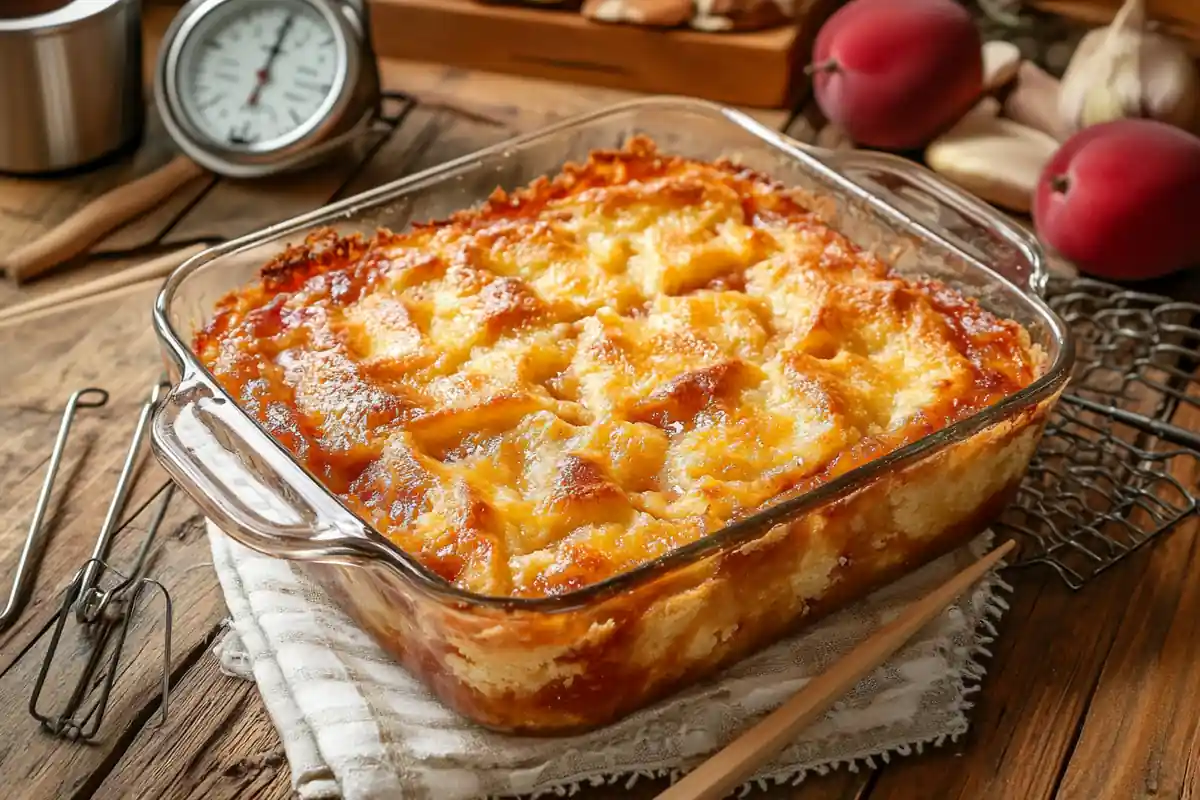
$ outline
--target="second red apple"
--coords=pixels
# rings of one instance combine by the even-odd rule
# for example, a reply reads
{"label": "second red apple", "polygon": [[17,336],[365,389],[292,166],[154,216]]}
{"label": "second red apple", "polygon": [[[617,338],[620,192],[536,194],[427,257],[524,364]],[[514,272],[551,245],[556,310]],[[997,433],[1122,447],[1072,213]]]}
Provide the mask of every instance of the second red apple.
{"label": "second red apple", "polygon": [[1164,123],[1145,119],[1124,119],[1086,128],[1066,141],[1045,168],[1038,185],[1033,208],[1033,220],[1041,239],[1085,272],[1110,280],[1141,280],[1157,278],[1200,263],[1200,138]]}

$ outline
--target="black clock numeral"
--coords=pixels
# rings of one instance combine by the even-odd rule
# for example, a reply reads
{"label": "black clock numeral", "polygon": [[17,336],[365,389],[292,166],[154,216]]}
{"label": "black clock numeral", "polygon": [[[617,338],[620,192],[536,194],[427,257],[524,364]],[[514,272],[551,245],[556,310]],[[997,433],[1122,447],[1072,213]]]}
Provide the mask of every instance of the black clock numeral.
{"label": "black clock numeral", "polygon": [[[198,107],[199,111],[205,111],[212,107],[225,98],[224,93],[217,93],[206,99],[199,102]],[[207,90],[207,87],[202,87],[206,90]]]}
{"label": "black clock numeral", "polygon": [[301,88],[326,94],[330,91],[331,85],[327,83],[319,84],[301,80],[296,80],[295,85]]}

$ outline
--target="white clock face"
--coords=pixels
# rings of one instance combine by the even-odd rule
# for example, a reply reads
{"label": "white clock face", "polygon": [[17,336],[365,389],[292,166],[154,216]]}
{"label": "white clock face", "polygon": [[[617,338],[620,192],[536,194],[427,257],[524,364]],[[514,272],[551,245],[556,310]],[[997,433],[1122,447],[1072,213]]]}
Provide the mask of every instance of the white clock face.
{"label": "white clock face", "polygon": [[344,73],[341,64],[345,53],[338,34],[318,11],[301,0],[271,0],[263,2],[224,4],[201,19],[180,48],[178,88],[184,111],[199,131],[223,147],[238,150],[268,149],[299,139],[323,120],[341,89]]}

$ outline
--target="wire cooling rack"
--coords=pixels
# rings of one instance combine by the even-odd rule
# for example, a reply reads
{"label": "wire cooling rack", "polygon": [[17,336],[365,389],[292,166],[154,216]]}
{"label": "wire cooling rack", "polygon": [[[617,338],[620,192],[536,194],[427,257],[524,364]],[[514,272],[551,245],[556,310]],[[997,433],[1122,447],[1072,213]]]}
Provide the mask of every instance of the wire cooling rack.
{"label": "wire cooling rack", "polygon": [[1132,291],[1090,279],[1052,279],[1047,295],[1049,303],[1076,334],[1077,362],[1071,383],[1048,424],[1044,440],[1015,501],[994,527],[1000,534],[1015,534],[1022,547],[1014,568],[1039,564],[1051,567],[1075,590],[1200,510],[1194,476],[1200,473],[1197,425],[1164,425],[1186,406],[1200,411],[1200,381],[1195,380],[1200,361],[1200,305]]}

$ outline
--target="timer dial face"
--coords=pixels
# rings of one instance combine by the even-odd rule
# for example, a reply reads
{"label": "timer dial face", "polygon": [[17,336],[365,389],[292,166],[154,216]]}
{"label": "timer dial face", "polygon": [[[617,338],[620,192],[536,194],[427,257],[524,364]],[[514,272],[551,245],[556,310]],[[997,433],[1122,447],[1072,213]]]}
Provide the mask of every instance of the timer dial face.
{"label": "timer dial face", "polygon": [[344,78],[345,42],[324,16],[304,0],[269,0],[265,2],[222,4],[199,20],[180,48],[176,81],[182,110],[196,131],[227,150],[262,151],[283,147],[302,138],[322,122],[340,95]]}

